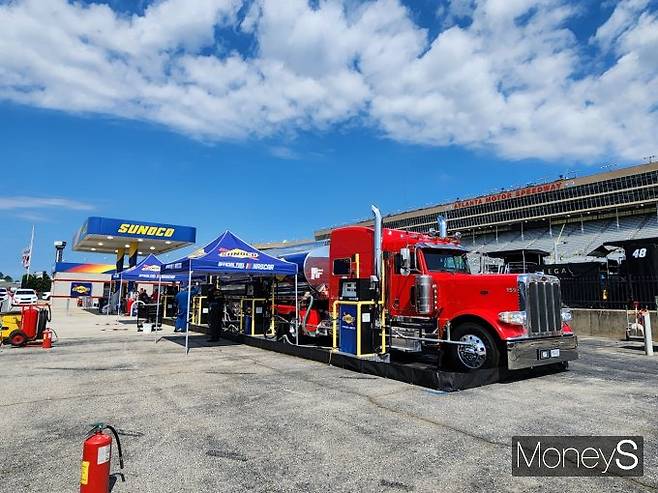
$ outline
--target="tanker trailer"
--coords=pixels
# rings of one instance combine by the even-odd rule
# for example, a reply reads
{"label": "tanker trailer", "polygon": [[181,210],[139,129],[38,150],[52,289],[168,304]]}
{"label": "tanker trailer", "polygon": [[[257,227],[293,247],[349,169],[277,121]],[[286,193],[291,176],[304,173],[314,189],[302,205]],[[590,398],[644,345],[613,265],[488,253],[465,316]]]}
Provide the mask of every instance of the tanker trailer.
{"label": "tanker trailer", "polygon": [[[300,319],[301,335],[313,337],[329,336],[331,332],[331,323],[328,303],[329,297],[329,276],[330,272],[329,259],[329,246],[326,244],[318,247],[303,251],[296,251],[288,253],[281,251],[277,252],[276,256],[286,261],[294,263],[298,266],[299,278],[298,292],[300,293]],[[285,331],[288,341],[294,340],[294,323],[295,305],[293,280],[289,277],[277,282],[275,290],[275,310],[277,314],[287,320],[290,325],[290,330]]]}

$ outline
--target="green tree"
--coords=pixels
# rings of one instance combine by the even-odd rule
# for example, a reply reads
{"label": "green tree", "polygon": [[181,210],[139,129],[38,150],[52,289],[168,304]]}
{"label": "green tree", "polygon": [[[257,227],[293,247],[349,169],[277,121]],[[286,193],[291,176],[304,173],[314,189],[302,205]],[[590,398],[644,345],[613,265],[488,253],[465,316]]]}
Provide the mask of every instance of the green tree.
{"label": "green tree", "polygon": [[28,275],[30,276],[24,275],[22,276],[21,287],[28,289],[33,289],[38,292],[42,293],[44,292],[51,291],[52,281],[50,277],[47,273],[44,273],[42,277],[38,277],[33,274]]}

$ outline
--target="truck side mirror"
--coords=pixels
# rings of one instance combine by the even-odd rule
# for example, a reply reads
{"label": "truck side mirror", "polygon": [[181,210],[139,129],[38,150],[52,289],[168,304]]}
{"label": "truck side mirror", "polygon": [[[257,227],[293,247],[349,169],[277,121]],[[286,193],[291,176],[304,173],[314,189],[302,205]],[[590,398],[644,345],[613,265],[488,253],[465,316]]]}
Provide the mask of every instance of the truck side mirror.
{"label": "truck side mirror", "polygon": [[401,275],[408,276],[411,271],[411,253],[409,248],[402,248],[400,251],[401,262],[400,267],[400,271]]}

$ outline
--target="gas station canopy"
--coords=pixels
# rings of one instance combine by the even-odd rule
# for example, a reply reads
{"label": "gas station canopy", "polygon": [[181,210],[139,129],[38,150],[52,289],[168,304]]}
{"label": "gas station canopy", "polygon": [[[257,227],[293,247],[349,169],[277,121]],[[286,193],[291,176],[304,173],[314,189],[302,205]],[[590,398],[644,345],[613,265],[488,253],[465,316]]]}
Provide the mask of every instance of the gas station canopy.
{"label": "gas station canopy", "polygon": [[74,251],[105,253],[115,253],[136,243],[139,250],[139,255],[160,254],[172,251],[196,243],[196,227],[185,226],[121,219],[98,217],[89,217],[75,236],[72,247]]}

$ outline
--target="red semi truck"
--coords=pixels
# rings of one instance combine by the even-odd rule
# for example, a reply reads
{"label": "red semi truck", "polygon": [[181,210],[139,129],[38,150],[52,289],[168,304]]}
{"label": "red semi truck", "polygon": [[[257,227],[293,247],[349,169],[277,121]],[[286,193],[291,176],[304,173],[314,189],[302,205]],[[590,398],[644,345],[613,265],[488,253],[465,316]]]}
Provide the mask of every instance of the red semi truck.
{"label": "red semi truck", "polygon": [[[285,255],[286,260],[298,262],[308,285],[300,313],[300,334],[313,337],[332,335],[335,313],[334,304],[341,299],[341,289],[346,280],[367,279],[379,300],[374,333],[378,335],[383,323],[385,336],[376,351],[386,352],[390,349],[407,352],[444,351],[453,365],[467,371],[503,366],[512,370],[556,363],[566,365],[568,361],[577,359],[577,339],[570,328],[571,312],[562,306],[559,279],[539,273],[515,275],[501,274],[470,274],[467,260],[467,251],[456,237],[448,237],[445,220],[438,218],[438,231],[425,234],[383,228],[379,211],[374,207],[374,227],[352,226],[332,229],[329,245],[307,252]],[[294,305],[282,303],[274,307],[280,316],[294,317]]]}

